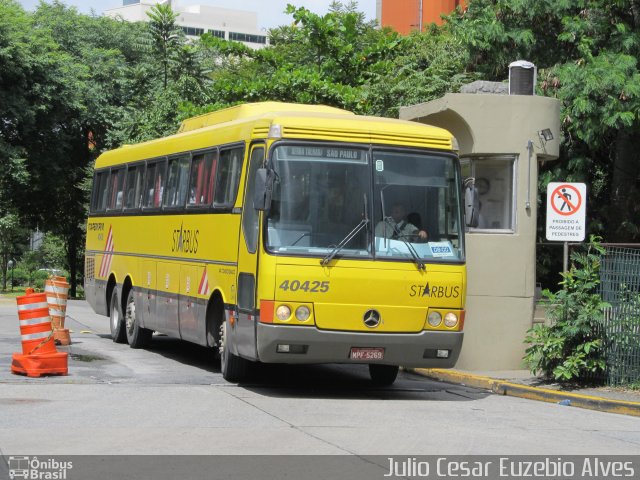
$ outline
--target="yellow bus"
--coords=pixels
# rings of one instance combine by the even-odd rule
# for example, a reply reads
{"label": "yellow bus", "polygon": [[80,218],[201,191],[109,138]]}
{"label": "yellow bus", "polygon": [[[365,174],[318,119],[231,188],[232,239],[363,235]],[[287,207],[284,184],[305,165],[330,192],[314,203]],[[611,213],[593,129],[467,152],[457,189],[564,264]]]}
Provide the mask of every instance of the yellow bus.
{"label": "yellow bus", "polygon": [[373,383],[392,384],[400,367],[453,367],[462,348],[466,276],[464,246],[464,194],[455,139],[447,130],[410,122],[363,116],[332,107],[266,102],[237,106],[183,121],[178,134],[105,152],[96,161],[86,240],[85,283],[86,298],[96,312],[110,317],[112,339],[140,349],[158,332],[211,348],[219,360],[224,379],[240,382],[253,362],[284,363],[367,363]]}

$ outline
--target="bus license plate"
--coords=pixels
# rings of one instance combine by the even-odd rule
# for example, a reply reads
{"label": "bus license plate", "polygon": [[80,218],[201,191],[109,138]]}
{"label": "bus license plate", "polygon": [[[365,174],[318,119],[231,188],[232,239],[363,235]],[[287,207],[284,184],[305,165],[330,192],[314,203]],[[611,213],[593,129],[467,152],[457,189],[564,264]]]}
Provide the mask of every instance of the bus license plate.
{"label": "bus license plate", "polygon": [[384,357],[384,348],[378,347],[351,347],[350,358],[354,360],[382,360]]}

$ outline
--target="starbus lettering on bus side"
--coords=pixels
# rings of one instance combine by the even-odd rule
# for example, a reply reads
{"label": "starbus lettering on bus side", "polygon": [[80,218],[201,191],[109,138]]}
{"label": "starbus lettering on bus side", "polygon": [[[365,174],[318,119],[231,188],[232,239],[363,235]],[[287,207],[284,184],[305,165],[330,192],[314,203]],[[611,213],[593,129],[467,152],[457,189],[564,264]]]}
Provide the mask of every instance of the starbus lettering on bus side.
{"label": "starbus lettering on bus side", "polygon": [[174,229],[173,232],[171,250],[173,252],[196,254],[198,249],[198,242],[199,230],[195,229],[185,229],[182,223],[179,229]]}

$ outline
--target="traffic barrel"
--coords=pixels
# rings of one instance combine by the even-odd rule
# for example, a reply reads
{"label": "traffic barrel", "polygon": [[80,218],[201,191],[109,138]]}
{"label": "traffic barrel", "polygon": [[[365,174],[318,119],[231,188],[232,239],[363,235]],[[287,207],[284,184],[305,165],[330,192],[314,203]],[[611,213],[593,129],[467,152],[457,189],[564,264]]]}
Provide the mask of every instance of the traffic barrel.
{"label": "traffic barrel", "polygon": [[47,297],[44,293],[35,294],[32,289],[28,289],[25,296],[17,297],[18,314],[22,344],[22,354],[13,353],[11,371],[15,373],[25,374],[29,376],[39,376],[45,374],[61,374],[66,375],[68,371],[67,366],[68,353],[57,353],[54,341]]}
{"label": "traffic barrel", "polygon": [[22,340],[23,355],[27,355],[56,352],[55,347],[47,297],[44,293],[31,293],[17,298],[18,313]]}
{"label": "traffic barrel", "polygon": [[67,282],[65,277],[57,276],[53,276],[45,281],[45,293],[47,297],[54,335],[55,343],[59,345],[69,345],[71,342],[69,330],[64,328],[68,295],[68,291],[70,286]]}

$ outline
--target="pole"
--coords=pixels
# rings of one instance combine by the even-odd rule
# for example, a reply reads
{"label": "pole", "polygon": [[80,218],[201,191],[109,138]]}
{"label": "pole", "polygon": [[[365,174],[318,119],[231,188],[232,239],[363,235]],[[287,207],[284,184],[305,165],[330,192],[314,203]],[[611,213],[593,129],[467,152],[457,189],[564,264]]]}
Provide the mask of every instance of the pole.
{"label": "pole", "polygon": [[564,242],[563,255],[563,272],[566,273],[568,272],[569,254],[569,249],[568,242]]}
{"label": "pole", "polygon": [[[13,259],[10,259],[7,263],[7,265],[9,268],[11,272],[11,281],[10,279],[11,287],[11,291],[13,291],[13,271],[14,265],[15,263]],[[5,287],[6,289],[6,285],[5,283]]]}
{"label": "pole", "polygon": [[419,12],[418,10],[419,15],[418,24],[419,28],[419,32],[422,32],[423,14],[423,1],[425,0],[418,0],[419,2]]}

